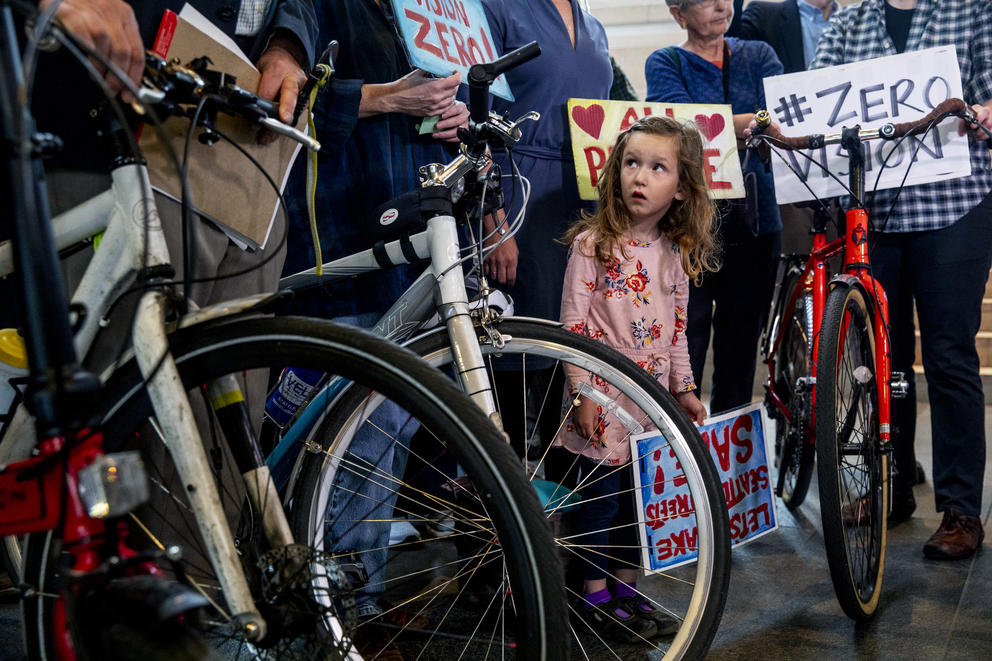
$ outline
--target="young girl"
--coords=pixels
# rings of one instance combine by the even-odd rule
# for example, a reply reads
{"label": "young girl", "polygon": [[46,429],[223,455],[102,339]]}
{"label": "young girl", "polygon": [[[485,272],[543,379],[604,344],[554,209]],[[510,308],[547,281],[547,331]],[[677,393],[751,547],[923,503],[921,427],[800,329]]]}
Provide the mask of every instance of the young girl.
{"label": "young girl", "polygon": [[[565,235],[571,246],[564,282],[561,319],[566,328],[604,342],[637,362],[674,393],[681,406],[698,425],[704,418],[705,410],[696,395],[685,336],[685,325],[689,280],[716,269],[715,242],[712,231],[714,209],[705,184],[701,138],[694,126],[665,117],[645,117],[619,136],[599,182],[599,208],[595,215],[584,217]],[[591,376],[574,367],[566,370],[568,389],[563,406],[575,408],[554,443],[576,454],[582,503],[576,514],[576,545],[580,550],[586,604],[579,606],[586,619],[600,631],[613,638],[629,642],[677,632],[678,622],[656,609],[634,588],[640,561],[628,432],[624,426],[590,399],[580,395],[575,407],[577,384]],[[611,574],[615,582],[612,595],[607,584]],[[637,411],[622,395],[620,404]]]}

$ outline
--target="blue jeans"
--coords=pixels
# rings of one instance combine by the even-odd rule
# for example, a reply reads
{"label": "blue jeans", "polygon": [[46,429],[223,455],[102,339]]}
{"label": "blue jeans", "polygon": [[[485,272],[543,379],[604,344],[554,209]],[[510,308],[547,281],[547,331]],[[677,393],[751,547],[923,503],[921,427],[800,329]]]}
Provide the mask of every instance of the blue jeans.
{"label": "blue jeans", "polygon": [[[407,462],[409,441],[419,424],[394,402],[387,400],[378,407],[356,433],[335,477],[334,488],[325,516],[324,533],[330,542],[333,553],[355,552],[369,577],[368,583],[356,592],[359,616],[374,615],[382,611],[378,603],[385,589],[387,550],[393,509]],[[334,321],[365,328],[371,327],[378,318],[374,313],[338,318]]]}

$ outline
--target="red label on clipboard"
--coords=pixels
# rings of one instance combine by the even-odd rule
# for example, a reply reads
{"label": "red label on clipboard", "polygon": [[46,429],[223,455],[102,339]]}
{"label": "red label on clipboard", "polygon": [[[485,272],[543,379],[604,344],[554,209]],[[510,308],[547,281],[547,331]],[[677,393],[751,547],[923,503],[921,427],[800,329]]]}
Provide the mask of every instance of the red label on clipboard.
{"label": "red label on clipboard", "polygon": [[173,38],[177,25],[178,19],[177,14],[170,10],[165,10],[151,50],[157,55],[164,58],[167,54]]}

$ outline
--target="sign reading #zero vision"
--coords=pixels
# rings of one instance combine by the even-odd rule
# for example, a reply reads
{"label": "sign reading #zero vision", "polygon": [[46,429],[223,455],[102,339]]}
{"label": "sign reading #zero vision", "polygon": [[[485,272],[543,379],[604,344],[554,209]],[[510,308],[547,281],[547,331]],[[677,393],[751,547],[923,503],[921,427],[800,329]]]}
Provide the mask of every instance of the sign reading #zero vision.
{"label": "sign reading #zero vision", "polygon": [[702,137],[704,156],[703,167],[711,197],[715,199],[740,198],[744,196],[744,187],[730,105],[676,104],[580,99],[573,98],[568,100],[568,114],[573,155],[580,197],[585,200],[597,200],[596,187],[601,173],[618,135],[639,119],[646,116],[668,116],[684,122],[693,122]]}
{"label": "sign reading #zero vision", "polygon": [[[876,128],[888,122],[899,123],[920,119],[946,98],[962,97],[962,86],[955,46],[942,46],[921,51],[877,58],[833,67],[766,78],[763,82],[769,111],[784,135],[837,134],[844,127]],[[865,172],[867,190],[884,189],[950,179],[970,175],[971,169],[967,136],[957,136],[958,119],[949,118],[921,136],[912,136],[900,141],[877,140],[865,142],[866,153]],[[844,194],[844,187],[820,166],[836,174],[846,185],[847,153],[839,144],[803,152],[783,151],[782,158],[772,157],[777,201],[781,204],[813,199],[810,188],[820,199]]]}
{"label": "sign reading #zero vision", "polygon": [[[466,82],[469,68],[474,64],[491,62],[498,57],[484,11],[479,0],[391,0],[398,29],[403,39],[412,65],[430,73],[440,76],[447,76],[458,70],[462,73],[462,81]],[[515,100],[504,75],[500,75],[490,88],[492,93],[509,101]]]}

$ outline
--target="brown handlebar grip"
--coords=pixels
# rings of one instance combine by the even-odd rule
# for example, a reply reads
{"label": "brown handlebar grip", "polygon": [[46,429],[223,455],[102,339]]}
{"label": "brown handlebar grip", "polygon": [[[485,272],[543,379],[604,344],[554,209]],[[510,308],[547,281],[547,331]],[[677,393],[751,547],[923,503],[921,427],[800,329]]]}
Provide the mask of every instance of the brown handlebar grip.
{"label": "brown handlebar grip", "polygon": [[894,125],[894,133],[893,138],[901,137],[905,135],[918,133],[936,119],[942,115],[965,112],[969,111],[969,107],[962,99],[956,98],[949,98],[939,104],[926,116],[922,118],[911,122],[907,122]]}
{"label": "brown handlebar grip", "polygon": [[[918,133],[925,129],[929,124],[943,115],[969,112],[969,106],[962,100],[958,98],[950,98],[940,103],[926,116],[910,122],[895,124],[893,134],[887,137],[891,139],[898,138],[908,134]],[[775,146],[792,150],[817,148],[822,145],[822,135],[811,135],[791,137],[785,136],[781,133],[777,125],[771,123],[763,132]]]}

